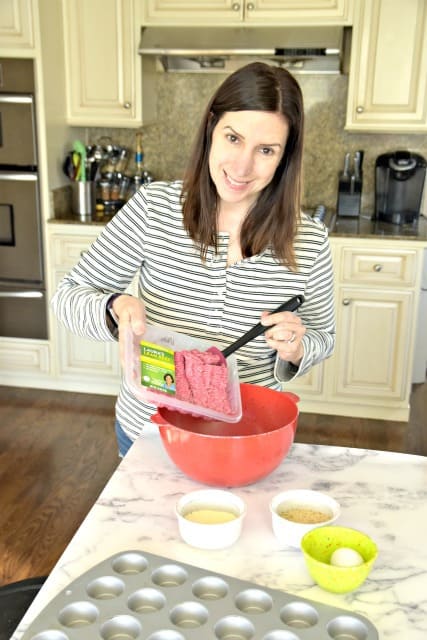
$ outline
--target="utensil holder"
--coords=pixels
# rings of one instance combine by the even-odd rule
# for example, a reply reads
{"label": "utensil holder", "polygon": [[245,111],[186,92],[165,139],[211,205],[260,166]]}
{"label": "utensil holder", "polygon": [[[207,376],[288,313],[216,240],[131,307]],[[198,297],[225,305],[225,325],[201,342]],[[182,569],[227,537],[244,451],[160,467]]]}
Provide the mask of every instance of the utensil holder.
{"label": "utensil holder", "polygon": [[95,182],[89,181],[85,182],[79,181],[72,182],[72,211],[74,215],[81,217],[89,217],[94,213],[96,204],[96,199]]}
{"label": "utensil holder", "polygon": [[339,179],[337,207],[337,215],[341,217],[359,217],[361,206],[362,180],[352,177],[351,178],[345,177],[341,175]]}

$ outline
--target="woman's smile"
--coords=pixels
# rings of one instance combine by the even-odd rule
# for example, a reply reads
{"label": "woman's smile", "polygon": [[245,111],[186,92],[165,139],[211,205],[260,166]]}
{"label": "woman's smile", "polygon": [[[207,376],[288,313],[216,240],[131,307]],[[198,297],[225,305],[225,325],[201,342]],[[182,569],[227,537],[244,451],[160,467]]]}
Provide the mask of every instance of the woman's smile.
{"label": "woman's smile", "polygon": [[242,190],[248,185],[250,181],[245,181],[233,179],[224,169],[224,173],[225,179],[228,183],[231,189],[238,190]]}

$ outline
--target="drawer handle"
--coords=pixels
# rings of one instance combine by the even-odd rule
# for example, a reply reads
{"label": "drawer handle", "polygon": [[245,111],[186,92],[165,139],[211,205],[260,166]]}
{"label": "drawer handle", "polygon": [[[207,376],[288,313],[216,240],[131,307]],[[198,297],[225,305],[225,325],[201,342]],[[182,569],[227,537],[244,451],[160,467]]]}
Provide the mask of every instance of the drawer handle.
{"label": "drawer handle", "polygon": [[383,265],[381,264],[375,264],[373,268],[374,271],[377,272],[381,272],[383,268]]}
{"label": "drawer handle", "polygon": [[344,298],[342,302],[343,305],[345,306],[349,306],[351,302],[351,299],[345,298]]}
{"label": "drawer handle", "polygon": [[357,106],[356,108],[356,112],[359,113],[363,113],[364,111],[364,107],[362,106]]}
{"label": "drawer handle", "polygon": [[234,3],[233,3],[231,8],[232,8],[233,11],[239,11],[240,9],[240,4],[236,2]]}
{"label": "drawer handle", "polygon": [[129,109],[130,109],[132,105],[131,104],[131,103],[127,101],[128,102],[125,102],[123,106],[124,106],[124,108],[128,110]]}
{"label": "drawer handle", "polygon": [[252,11],[256,8],[255,7],[254,3],[250,2],[247,5],[247,10]]}

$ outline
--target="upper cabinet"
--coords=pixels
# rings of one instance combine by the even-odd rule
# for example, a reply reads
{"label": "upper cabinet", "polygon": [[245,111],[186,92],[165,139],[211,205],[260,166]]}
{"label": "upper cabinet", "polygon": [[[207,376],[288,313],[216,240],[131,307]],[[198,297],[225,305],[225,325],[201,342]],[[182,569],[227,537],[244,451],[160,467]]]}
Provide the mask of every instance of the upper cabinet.
{"label": "upper cabinet", "polygon": [[170,25],[183,24],[200,24],[212,26],[220,24],[240,25],[238,24],[271,25],[280,26],[280,22],[287,24],[351,24],[353,0],[300,0],[296,2],[292,0],[205,0],[201,2],[197,0],[145,0],[144,5],[145,11],[144,24]]}
{"label": "upper cabinet", "polygon": [[355,5],[346,129],[374,132],[421,133],[427,130],[427,0],[360,0]]}
{"label": "upper cabinet", "polygon": [[137,51],[142,20],[140,13],[140,2],[133,0],[62,0],[64,27],[65,65],[67,100],[67,124],[79,126],[133,127],[141,125],[142,119],[141,80],[140,61]]}
{"label": "upper cabinet", "polygon": [[32,0],[0,0],[0,49],[23,49],[27,50],[33,48],[35,44],[33,21],[33,4]]}

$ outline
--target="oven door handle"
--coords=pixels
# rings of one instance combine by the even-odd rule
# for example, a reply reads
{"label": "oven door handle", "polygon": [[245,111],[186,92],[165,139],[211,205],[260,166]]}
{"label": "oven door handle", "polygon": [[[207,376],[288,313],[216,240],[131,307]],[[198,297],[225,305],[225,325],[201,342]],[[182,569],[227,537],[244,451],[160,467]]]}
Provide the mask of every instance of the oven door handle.
{"label": "oven door handle", "polygon": [[38,181],[38,176],[36,172],[32,172],[28,171],[24,172],[18,171],[14,171],[0,170],[0,179],[5,181],[9,180],[20,181]]}
{"label": "oven door handle", "polygon": [[19,104],[32,104],[34,99],[32,94],[22,94],[18,95],[12,94],[0,94],[0,103]]}
{"label": "oven door handle", "polygon": [[0,290],[0,298],[43,298],[44,295],[42,291],[36,290],[14,291],[8,291]]}

